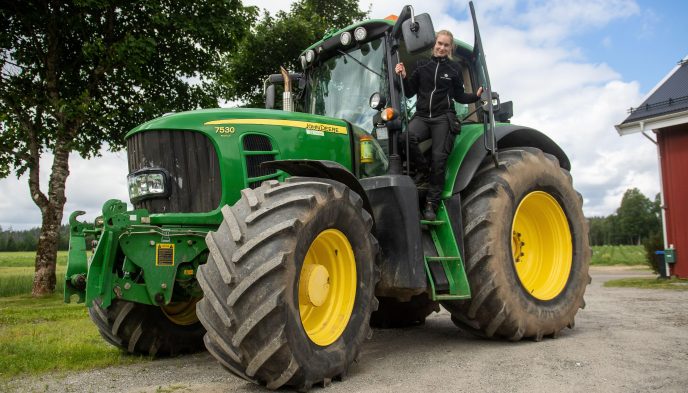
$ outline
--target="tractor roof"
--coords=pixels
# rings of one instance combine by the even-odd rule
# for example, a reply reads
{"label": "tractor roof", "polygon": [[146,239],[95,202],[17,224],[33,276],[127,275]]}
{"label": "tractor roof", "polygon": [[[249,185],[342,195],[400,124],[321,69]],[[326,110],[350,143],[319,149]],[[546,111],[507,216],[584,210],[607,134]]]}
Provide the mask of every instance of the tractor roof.
{"label": "tractor roof", "polygon": [[[384,19],[371,19],[355,23],[339,30],[332,29],[325,34],[322,39],[304,50],[301,54],[302,55],[311,48],[317,52],[317,48],[324,45],[326,41],[333,39],[338,40],[337,36],[346,31],[353,32],[357,27],[362,26],[366,27],[369,31],[369,38],[377,37],[393,27],[396,22],[397,18],[395,15],[391,15]],[[454,40],[455,45],[460,49],[466,50],[470,52],[473,50],[473,47],[462,41],[455,39]]]}

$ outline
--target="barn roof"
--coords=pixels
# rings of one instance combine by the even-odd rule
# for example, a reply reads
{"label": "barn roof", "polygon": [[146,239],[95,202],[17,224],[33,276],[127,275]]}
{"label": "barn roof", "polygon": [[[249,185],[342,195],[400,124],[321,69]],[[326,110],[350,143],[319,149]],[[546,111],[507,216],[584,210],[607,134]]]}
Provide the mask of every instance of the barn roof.
{"label": "barn roof", "polygon": [[685,56],[677,65],[648,95],[638,107],[629,109],[629,115],[621,124],[614,126],[621,135],[668,127],[675,125],[688,123],[688,56]]}

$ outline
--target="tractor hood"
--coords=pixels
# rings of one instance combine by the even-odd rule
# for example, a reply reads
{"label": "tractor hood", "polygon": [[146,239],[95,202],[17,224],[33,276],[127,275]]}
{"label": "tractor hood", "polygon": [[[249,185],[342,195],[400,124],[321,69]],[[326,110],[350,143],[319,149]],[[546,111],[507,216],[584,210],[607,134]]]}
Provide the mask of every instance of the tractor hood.
{"label": "tractor hood", "polygon": [[219,126],[233,127],[237,131],[236,125],[260,125],[281,126],[308,129],[318,129],[345,135],[348,133],[346,122],[342,120],[296,112],[287,112],[279,110],[236,108],[216,108],[167,114],[147,122],[134,128],[126,135],[126,139],[137,133],[147,130],[169,130],[174,129],[199,131],[211,135],[227,133]]}
{"label": "tractor hood", "polygon": [[[136,208],[145,208],[151,213],[188,213],[218,215],[220,207],[238,201],[241,189],[258,187],[265,180],[282,180],[287,174],[279,170],[262,166],[265,161],[304,159],[333,161],[354,172],[353,164],[354,150],[353,135],[360,132],[344,120],[296,112],[261,109],[211,109],[169,114],[140,125],[129,132],[126,137],[128,156],[130,196]],[[141,197],[137,185],[152,172],[165,179],[166,193]]]}

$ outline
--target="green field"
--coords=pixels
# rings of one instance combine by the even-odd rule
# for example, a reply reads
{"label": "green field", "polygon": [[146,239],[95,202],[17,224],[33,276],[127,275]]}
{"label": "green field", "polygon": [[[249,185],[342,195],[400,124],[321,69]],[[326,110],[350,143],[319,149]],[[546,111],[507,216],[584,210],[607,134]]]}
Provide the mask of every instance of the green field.
{"label": "green field", "polygon": [[643,265],[647,264],[647,260],[644,247],[643,246],[637,245],[625,245],[611,246],[592,246],[592,254],[591,265]]}
{"label": "green field", "polygon": [[35,252],[0,252],[0,354],[0,391],[4,390],[1,382],[18,375],[32,375],[48,372],[59,372],[86,369],[144,361],[149,359],[124,354],[119,350],[105,342],[88,316],[88,311],[84,304],[64,304],[62,294],[62,282],[66,267],[66,252],[60,252],[58,256],[57,279],[57,289],[54,295],[36,299],[30,296],[33,278]]}
{"label": "green field", "polygon": [[64,304],[61,293],[43,298],[33,298],[29,295],[8,297],[0,297],[0,373],[0,381],[19,375],[26,374],[30,375],[53,371],[63,371],[96,368],[113,365],[127,364],[148,359],[124,354],[116,348],[106,343],[99,334],[95,326],[88,317],[87,308],[82,304]]}
{"label": "green field", "polygon": [[[35,252],[0,252],[0,297],[12,296],[31,293],[33,281],[35,257]],[[57,287],[56,291],[60,293],[63,291],[63,278],[66,270],[67,258],[67,251],[59,251],[57,259]]]}

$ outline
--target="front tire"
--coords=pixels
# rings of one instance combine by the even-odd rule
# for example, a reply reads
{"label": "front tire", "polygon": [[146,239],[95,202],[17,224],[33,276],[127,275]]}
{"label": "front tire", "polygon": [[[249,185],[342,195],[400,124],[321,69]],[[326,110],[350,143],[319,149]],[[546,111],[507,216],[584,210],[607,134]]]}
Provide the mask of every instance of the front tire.
{"label": "front tire", "polygon": [[[102,308],[99,300],[94,300],[93,305],[89,309],[89,316],[97,327],[102,337],[108,342],[124,351],[134,354],[140,354],[150,356],[173,356],[181,354],[197,352],[203,350],[203,337],[205,333],[205,329],[196,317],[194,312],[196,301],[192,301],[187,304],[181,304],[170,307],[166,310],[160,307],[124,301],[115,299],[108,308]],[[173,314],[170,310],[179,311]]]}
{"label": "front tire", "polygon": [[472,295],[471,300],[443,302],[458,327],[484,337],[509,339],[515,341],[528,337],[538,341],[544,336],[556,337],[564,327],[574,327],[574,318],[578,310],[585,305],[583,298],[586,287],[590,280],[588,273],[590,254],[587,225],[582,210],[582,198],[573,188],[569,173],[560,167],[557,159],[533,147],[501,151],[499,167],[495,168],[491,160],[486,160],[463,195],[464,239],[467,273]]}
{"label": "front tire", "polygon": [[349,366],[358,356],[363,341],[370,335],[369,317],[378,304],[373,291],[378,278],[375,266],[377,243],[371,234],[372,218],[363,208],[361,198],[341,183],[324,179],[290,178],[284,184],[269,180],[256,190],[244,189],[240,200],[232,207],[226,206],[222,209],[224,220],[218,231],[209,233],[206,239],[210,253],[207,263],[199,268],[199,282],[205,294],[198,306],[198,315],[208,332],[204,339],[208,350],[226,368],[237,376],[273,389],[286,385],[306,390],[316,383],[328,384],[332,379],[345,376]]}

